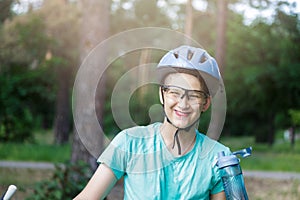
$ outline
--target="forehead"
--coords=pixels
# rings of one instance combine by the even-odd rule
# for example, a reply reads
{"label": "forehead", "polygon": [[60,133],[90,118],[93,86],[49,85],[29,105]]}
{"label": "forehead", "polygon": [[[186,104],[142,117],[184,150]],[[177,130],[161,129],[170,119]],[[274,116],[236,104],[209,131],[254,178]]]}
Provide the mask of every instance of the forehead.
{"label": "forehead", "polygon": [[199,90],[202,89],[201,86],[200,82],[198,78],[190,74],[182,73],[172,73],[168,75],[167,75],[165,79],[164,84],[169,85],[171,85],[181,87],[185,89],[195,90]]}

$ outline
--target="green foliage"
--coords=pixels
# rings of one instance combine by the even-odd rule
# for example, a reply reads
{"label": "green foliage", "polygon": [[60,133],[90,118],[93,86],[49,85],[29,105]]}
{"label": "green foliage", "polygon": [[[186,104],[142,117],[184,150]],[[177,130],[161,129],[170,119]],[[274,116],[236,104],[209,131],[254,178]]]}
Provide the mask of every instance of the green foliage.
{"label": "green foliage", "polygon": [[17,17],[5,23],[1,30],[0,40],[1,44],[0,63],[0,89],[1,93],[0,100],[0,141],[16,141],[20,142],[26,140],[30,140],[33,129],[42,124],[50,124],[53,117],[51,109],[53,105],[53,94],[51,80],[51,70],[47,67],[42,65],[43,57],[46,51],[46,46],[50,42],[44,31],[45,27],[42,20],[37,16],[29,14],[27,17]]}
{"label": "green foliage", "polygon": [[67,162],[63,165],[56,164],[55,169],[53,176],[50,180],[44,180],[36,183],[32,195],[25,199],[32,200],[40,200],[49,199],[53,200],[70,199],[74,197],[83,189],[90,177],[92,173],[87,164],[83,162],[73,163]]}
{"label": "green foliage", "polygon": [[[53,115],[51,107],[53,104],[54,97],[51,84],[51,80],[48,75],[48,79],[43,78],[47,75],[47,68],[43,68],[27,71],[20,70],[20,66],[11,66],[9,70],[0,74],[0,88],[1,92],[0,103],[0,141],[23,141],[30,138],[33,129],[41,125],[38,123],[51,123],[51,119]],[[48,103],[46,107],[39,106],[46,103]]]}
{"label": "green foliage", "polygon": [[295,110],[291,109],[290,111],[289,109],[289,114],[291,118],[292,123],[294,124],[292,125],[300,126],[300,110]]}
{"label": "green foliage", "polygon": [[1,71],[13,65],[21,64],[25,69],[34,68],[43,60],[46,53],[48,44],[51,42],[45,31],[45,25],[43,21],[39,16],[29,14],[25,17],[18,16],[9,21],[6,22],[2,28],[2,34],[0,39],[1,43],[0,63]]}
{"label": "green foliage", "polygon": [[11,66],[9,70],[0,74],[0,88],[1,92],[0,101],[0,141],[18,141],[20,142],[31,138],[32,131],[39,126],[48,124],[52,124],[52,120],[55,95],[53,93],[53,80],[49,74],[49,68],[46,67],[28,71],[20,70],[21,66]]}
{"label": "green foliage", "polygon": [[[158,90],[159,92],[158,86],[149,84],[142,87],[137,90],[136,91],[131,97],[131,99],[129,103],[129,109],[131,114],[132,112],[132,117],[135,122],[140,125],[146,125],[150,123],[151,123],[151,117],[149,112],[152,105],[156,104],[160,104],[158,97]],[[154,115],[152,120],[161,121],[162,121],[162,117]],[[162,112],[158,114],[162,115]]]}
{"label": "green foliage", "polygon": [[112,3],[112,15],[111,19],[112,23],[110,28],[112,33],[118,33],[127,29],[134,28],[150,26],[157,27],[171,27],[171,20],[168,15],[163,9],[158,7],[156,0],[123,0],[117,1]]}
{"label": "green foliage", "polygon": [[[77,37],[78,32],[76,22],[78,21],[78,17],[75,6],[58,6],[62,9],[56,9],[60,1],[47,1],[45,8],[18,16],[6,21],[1,27],[0,36],[0,88],[1,92],[0,105],[0,141],[22,141],[30,139],[32,131],[36,128],[48,128],[53,125],[56,96],[56,92],[58,87],[62,81],[70,81],[74,74],[71,66],[76,64],[78,54],[78,50]],[[65,17],[58,18],[63,12]],[[67,27],[72,25],[72,29]]]}
{"label": "green foliage", "polygon": [[299,40],[300,36],[299,27],[299,21],[296,16],[287,14],[278,9],[274,22],[270,24],[258,20],[249,26],[244,26],[240,20],[234,21],[229,25],[229,32],[228,36],[230,39],[228,44],[227,59],[227,67],[225,70],[225,81],[228,103],[226,131],[232,134],[255,135],[258,142],[267,142],[271,145],[274,141],[275,129],[283,129],[292,125],[287,111],[292,108],[297,110],[300,106],[300,89],[299,82],[300,78],[299,51]]}

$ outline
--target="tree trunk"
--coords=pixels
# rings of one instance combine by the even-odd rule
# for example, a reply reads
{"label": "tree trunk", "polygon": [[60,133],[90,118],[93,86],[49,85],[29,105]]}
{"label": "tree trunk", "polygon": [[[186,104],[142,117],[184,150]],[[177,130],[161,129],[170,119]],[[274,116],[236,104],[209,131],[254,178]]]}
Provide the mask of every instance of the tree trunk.
{"label": "tree trunk", "polygon": [[[149,68],[139,67],[138,70],[137,78],[138,80],[138,85],[140,85],[142,83],[146,83],[147,77],[148,75],[149,77]],[[140,51],[142,52],[141,53],[139,62],[139,66],[142,66],[148,64],[150,60],[151,56],[151,50],[149,49],[144,49]],[[145,95],[147,92],[147,91],[146,87],[142,87],[140,90],[139,95],[138,93],[139,98],[139,102],[144,102]]]}
{"label": "tree trunk", "polygon": [[227,10],[228,8],[227,7],[228,3],[227,0],[218,0],[217,3],[218,10],[217,17],[218,15],[217,22],[217,31],[216,50],[216,59],[218,63],[220,70],[221,74],[223,74],[225,67],[225,60],[226,40],[226,32]]}
{"label": "tree trunk", "polygon": [[187,38],[193,38],[192,37],[193,23],[193,13],[192,0],[188,0],[186,4],[186,13],[185,24],[185,28],[184,33],[185,33],[187,37],[185,42],[188,46],[191,40],[190,39]]}
{"label": "tree trunk", "polygon": [[[82,0],[77,3],[79,7],[82,12],[81,32],[80,51],[80,57],[81,63],[91,50],[102,41],[108,37],[109,33],[109,24],[110,4],[110,0]],[[94,169],[97,167],[96,163],[96,159],[88,151],[83,144],[75,128],[74,140],[73,140],[71,161],[74,162],[81,160],[90,164],[91,168]],[[101,125],[101,123],[103,116],[105,92],[105,87],[102,86],[105,81],[105,77],[102,77],[101,84],[102,82],[101,88],[97,89],[96,96],[96,105],[90,105],[90,107],[96,107],[97,115]],[[96,132],[95,128],[91,126],[84,129],[90,132]],[[103,137],[100,133],[100,141],[97,141],[99,145],[103,147]],[[82,121],[76,123],[83,123],[79,126],[89,126]],[[85,111],[90,112],[88,109]],[[98,148],[103,149],[102,147]]]}
{"label": "tree trunk", "polygon": [[270,112],[268,116],[268,143],[271,147],[274,143],[275,137],[275,127],[274,123],[275,119],[275,113],[271,112]]}
{"label": "tree trunk", "polygon": [[291,148],[294,149],[295,145],[295,138],[296,140],[295,135],[295,130],[296,126],[294,125],[289,129],[290,135]]}
{"label": "tree trunk", "polygon": [[58,76],[58,83],[59,81],[58,88],[56,104],[56,116],[54,124],[55,144],[64,144],[68,142],[69,141],[70,123],[70,113],[71,109],[70,104],[70,96],[69,92],[70,88],[70,81],[71,77],[70,68],[66,67],[61,67],[63,68],[59,69]]}
{"label": "tree trunk", "polygon": [[12,16],[12,12],[11,9],[13,1],[14,0],[6,0],[4,1],[0,1],[0,24],[2,24],[6,21],[5,20]]}
{"label": "tree trunk", "polygon": [[[46,16],[44,19],[47,30],[46,32],[54,38],[59,44],[58,46],[54,46],[50,45],[46,55],[46,60],[49,60],[53,59],[53,66],[54,69],[57,76],[58,88],[56,100],[56,106],[54,122],[54,139],[56,144],[63,144],[69,142],[69,136],[71,128],[70,120],[71,116],[71,102],[70,97],[71,83],[73,79],[74,75],[74,67],[77,59],[78,60],[69,49],[74,49],[79,47],[75,42],[73,43],[69,43],[69,39],[71,36],[74,41],[78,40],[78,28],[77,24],[78,18],[76,15],[77,11],[72,7],[68,1],[57,0],[53,1],[46,1],[43,8],[43,13],[47,13],[56,8],[60,7],[53,15],[53,13]],[[65,28],[68,26],[72,26],[74,28],[72,30]],[[54,60],[52,57],[52,51],[55,56]],[[68,12],[74,14],[63,15]]]}

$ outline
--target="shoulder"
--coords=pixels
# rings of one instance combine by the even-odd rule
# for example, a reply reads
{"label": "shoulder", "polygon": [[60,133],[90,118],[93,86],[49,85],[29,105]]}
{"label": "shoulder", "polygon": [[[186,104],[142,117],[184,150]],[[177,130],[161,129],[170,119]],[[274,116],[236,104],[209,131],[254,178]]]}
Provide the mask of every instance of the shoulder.
{"label": "shoulder", "polygon": [[161,123],[155,123],[145,126],[137,126],[122,130],[121,132],[117,134],[115,138],[120,137],[149,137],[155,134],[159,131],[159,128]]}
{"label": "shoulder", "polygon": [[155,123],[145,126],[137,126],[127,129],[124,131],[127,135],[131,136],[135,136],[148,137],[153,135],[157,133],[161,124],[162,123]]}
{"label": "shoulder", "polygon": [[230,149],[224,145],[217,141],[210,138],[209,137],[198,132],[197,131],[198,145],[200,146],[201,152],[201,156],[204,157],[213,157],[215,158],[218,154],[220,152],[224,151],[226,155],[230,153]]}
{"label": "shoulder", "polygon": [[126,129],[117,134],[110,144],[112,144],[116,146],[122,146],[130,144],[141,143],[145,142],[149,140],[152,140],[159,132],[160,123],[155,123],[145,126],[137,126]]}

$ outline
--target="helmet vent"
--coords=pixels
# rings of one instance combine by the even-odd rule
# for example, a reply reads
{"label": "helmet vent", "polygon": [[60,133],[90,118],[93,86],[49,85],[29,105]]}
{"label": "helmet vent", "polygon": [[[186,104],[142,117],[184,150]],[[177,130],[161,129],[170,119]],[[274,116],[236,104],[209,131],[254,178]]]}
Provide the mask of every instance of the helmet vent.
{"label": "helmet vent", "polygon": [[209,59],[204,55],[202,55],[200,59],[200,63],[203,63]]}
{"label": "helmet vent", "polygon": [[175,52],[173,53],[176,59],[180,56],[179,55],[178,52]]}
{"label": "helmet vent", "polygon": [[194,52],[190,50],[188,50],[187,55],[187,59],[190,60],[191,60],[194,54]]}

